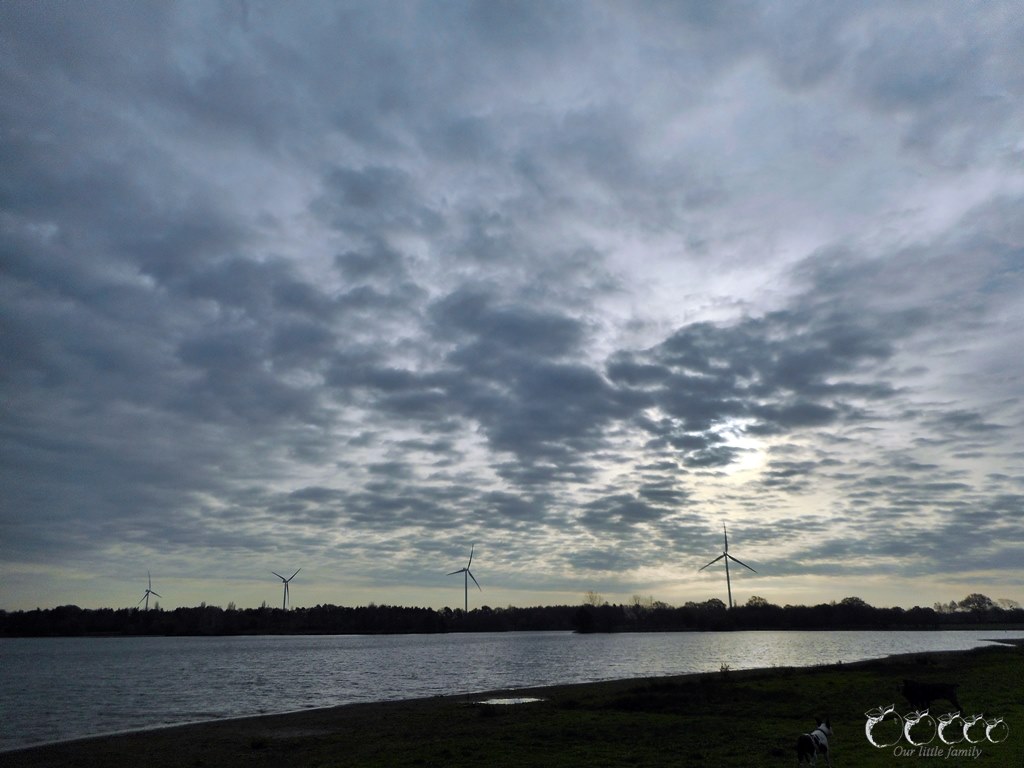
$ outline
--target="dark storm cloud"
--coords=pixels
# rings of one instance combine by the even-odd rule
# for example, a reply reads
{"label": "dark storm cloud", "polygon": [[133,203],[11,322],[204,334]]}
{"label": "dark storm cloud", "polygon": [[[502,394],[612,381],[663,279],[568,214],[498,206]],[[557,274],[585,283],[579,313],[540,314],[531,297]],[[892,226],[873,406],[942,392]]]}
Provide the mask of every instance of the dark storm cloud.
{"label": "dark storm cloud", "polygon": [[399,168],[371,167],[360,169],[337,168],[326,176],[324,196],[315,207],[334,226],[348,233],[376,237],[384,233],[414,232],[427,235],[439,232],[443,223],[442,217],[423,201],[428,198],[424,191],[417,189],[414,179]]}
{"label": "dark storm cloud", "polygon": [[583,339],[584,329],[580,322],[555,312],[539,311],[530,306],[500,305],[489,292],[463,288],[435,304],[431,312],[441,334],[463,342],[470,351],[455,354],[468,358],[480,351],[479,364],[486,365],[489,360],[513,357],[518,360],[533,357],[558,358],[576,354]]}
{"label": "dark storm cloud", "polygon": [[405,272],[403,256],[382,242],[375,241],[364,251],[347,251],[336,256],[334,261],[336,266],[346,280],[354,282],[365,282],[374,278],[390,281]]}
{"label": "dark storm cloud", "polygon": [[695,324],[679,331],[663,343],[642,353],[618,354],[608,365],[609,378],[645,395],[644,406],[655,405],[667,416],[657,421],[643,420],[644,427],[677,447],[698,451],[697,462],[707,464],[728,463],[733,449],[707,444],[716,440],[710,430],[730,420],[747,419],[753,422],[745,429],[753,434],[786,434],[798,429],[826,426],[845,419],[856,418],[862,402],[892,397],[893,386],[878,380],[864,387],[852,379],[859,369],[876,366],[892,355],[892,342],[908,332],[903,322],[887,323],[882,318],[862,319],[825,310],[819,314],[802,310],[747,319],[733,325]]}
{"label": "dark storm cloud", "polygon": [[603,444],[603,432],[612,420],[627,413],[617,393],[593,366],[571,360],[580,352],[586,331],[578,320],[553,311],[538,310],[524,304],[499,303],[488,292],[460,291],[440,301],[430,310],[439,336],[453,346],[445,358],[446,371],[428,379],[443,389],[434,391],[444,402],[447,413],[458,414],[480,425],[493,451],[514,453],[522,466],[499,464],[498,471],[518,482],[531,484],[571,474],[577,477],[588,474],[586,455]]}
{"label": "dark storm cloud", "polygon": [[329,307],[322,296],[317,294],[314,287],[297,280],[289,266],[281,260],[261,261],[234,256],[199,266],[188,274],[178,287],[189,297],[210,300],[221,306],[240,310],[256,318],[283,308],[322,315]]}
{"label": "dark storm cloud", "polygon": [[763,474],[759,482],[766,490],[782,489],[789,493],[798,493],[807,491],[815,481],[815,476],[822,462],[810,461],[797,461],[775,460]]}
{"label": "dark storm cloud", "polygon": [[1006,427],[988,422],[979,413],[961,410],[954,410],[934,415],[928,420],[931,426],[937,431],[951,436],[972,435],[982,435],[986,433],[996,432]]}
{"label": "dark storm cloud", "polygon": [[660,519],[664,514],[664,508],[655,507],[635,497],[624,495],[617,495],[604,498],[586,505],[582,520],[585,525],[593,525],[600,529],[602,533],[608,533],[611,526],[629,528],[635,525]]}

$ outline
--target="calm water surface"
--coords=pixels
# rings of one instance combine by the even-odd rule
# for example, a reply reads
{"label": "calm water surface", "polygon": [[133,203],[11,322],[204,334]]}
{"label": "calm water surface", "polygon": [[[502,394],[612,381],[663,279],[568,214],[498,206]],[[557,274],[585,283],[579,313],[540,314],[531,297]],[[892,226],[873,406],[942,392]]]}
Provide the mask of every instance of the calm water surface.
{"label": "calm water surface", "polygon": [[80,638],[0,639],[0,750],[91,735],[214,719],[366,702],[622,678],[716,671],[725,663],[733,669],[846,662],[906,652],[971,648],[991,638],[1024,637],[1021,631],[865,632],[762,632],[579,635],[555,632],[377,636],[319,636]]}

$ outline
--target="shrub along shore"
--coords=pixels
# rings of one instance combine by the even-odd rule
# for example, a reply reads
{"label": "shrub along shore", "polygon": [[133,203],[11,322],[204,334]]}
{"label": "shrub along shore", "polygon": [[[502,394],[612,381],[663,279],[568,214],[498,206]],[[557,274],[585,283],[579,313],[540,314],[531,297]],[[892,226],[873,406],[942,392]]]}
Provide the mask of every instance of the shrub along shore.
{"label": "shrub along shore", "polygon": [[[618,681],[346,706],[278,715],[227,720],[75,741],[0,754],[0,764],[11,767],[216,766],[220,768],[275,766],[559,766],[747,766],[794,765],[797,735],[814,729],[817,716],[831,719],[833,762],[843,768],[904,765],[1024,765],[1024,646],[1003,644],[968,651],[901,655],[879,660],[805,668],[776,668]],[[949,746],[935,738],[924,748],[903,741],[885,748],[874,747],[865,736],[866,711],[893,704],[901,715],[914,709],[898,692],[903,679],[957,684],[963,715],[980,714],[990,721],[1003,718],[988,741],[981,726],[968,731],[980,743]],[[484,703],[500,697],[535,697],[541,701],[513,704]],[[934,717],[953,709],[951,702],[937,699],[930,707]],[[923,740],[928,733],[919,730],[914,740]]]}

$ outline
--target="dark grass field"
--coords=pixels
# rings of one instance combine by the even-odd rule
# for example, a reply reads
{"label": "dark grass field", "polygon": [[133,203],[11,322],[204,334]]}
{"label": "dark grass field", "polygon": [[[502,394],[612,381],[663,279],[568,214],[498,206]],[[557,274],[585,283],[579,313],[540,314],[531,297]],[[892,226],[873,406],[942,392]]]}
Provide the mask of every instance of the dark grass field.
{"label": "dark grass field", "polygon": [[[816,715],[829,716],[834,730],[833,763],[837,768],[864,766],[991,766],[1024,768],[1024,647],[1000,646],[965,652],[912,655],[852,664],[798,669],[782,668],[611,682],[520,691],[513,695],[542,697],[544,701],[517,705],[479,704],[490,695],[462,696],[351,706],[284,715],[223,721],[87,740],[0,754],[1,766],[154,766],[254,766],[545,766],[597,768],[601,766],[794,766],[796,737],[814,728]],[[913,709],[897,691],[902,679],[959,683],[959,697],[966,713],[1003,717],[1009,729],[1004,742],[978,744],[980,756],[948,756],[949,748],[935,740],[924,755],[903,742],[904,751],[874,748],[865,737],[865,711],[893,703],[901,715]],[[934,715],[949,711],[953,705],[939,700],[931,706]]]}

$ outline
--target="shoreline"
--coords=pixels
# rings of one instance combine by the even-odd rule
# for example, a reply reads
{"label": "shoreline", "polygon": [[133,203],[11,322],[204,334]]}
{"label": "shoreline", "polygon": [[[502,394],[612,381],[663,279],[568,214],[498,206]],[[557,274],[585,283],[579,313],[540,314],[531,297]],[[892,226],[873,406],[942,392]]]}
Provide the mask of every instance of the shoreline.
{"label": "shoreline", "polygon": [[[956,676],[964,687],[964,705],[980,693],[967,694],[972,683],[978,687],[987,664],[1002,665],[995,673],[984,672],[994,680],[1013,680],[1024,667],[1024,638],[1009,638],[970,650],[905,653],[860,661],[801,667],[772,667],[495,690],[386,701],[355,703],[293,712],[243,716],[94,736],[4,751],[0,758],[5,766],[149,765],[153,766],[204,765],[356,765],[423,764],[423,755],[437,752],[426,740],[439,737],[446,744],[453,729],[489,750],[500,749],[506,740],[499,732],[508,726],[524,726],[515,738],[532,740],[547,729],[549,721],[603,718],[618,722],[621,713],[638,714],[635,727],[662,730],[661,720],[672,714],[677,728],[681,714],[702,721],[712,716],[693,703],[724,706],[723,722],[706,731],[712,734],[727,726],[732,701],[741,710],[744,696],[767,689],[780,689],[767,699],[777,704],[791,697],[795,708],[804,710],[791,727],[800,728],[821,706],[820,695],[809,701],[800,701],[800,692],[874,678]],[[887,681],[873,697],[868,697],[843,718],[846,741],[854,741],[849,731],[863,728],[863,711],[898,698]],[[438,747],[452,753],[425,764],[460,765],[503,763],[477,762],[452,751],[452,747]],[[522,704],[484,704],[485,699],[530,696],[541,701]],[[536,756],[564,747],[565,738],[548,738]],[[1009,717],[1007,701],[985,705],[988,711]],[[834,722],[844,701],[841,696],[830,704]],[[1024,729],[1017,725],[1018,745],[1024,754]],[[1015,723],[1024,723],[1024,704],[1019,704]],[[331,762],[339,748],[346,758]],[[608,748],[629,748],[628,740]],[[713,749],[705,738],[703,749]]]}
{"label": "shoreline", "polygon": [[[242,720],[258,720],[264,718],[295,716],[362,706],[389,705],[407,702],[456,700],[465,698],[528,695],[549,689],[562,689],[580,686],[591,686],[663,679],[680,680],[718,674],[714,669],[663,675],[645,675],[537,685],[527,687],[472,690],[426,696],[416,696],[388,699],[355,701],[296,709],[257,713],[233,714],[217,717],[100,732],[49,741],[42,741],[10,747],[0,748],[0,757],[17,752],[53,747],[98,739],[117,738],[181,728],[197,727]],[[853,668],[860,665],[892,659],[911,658],[924,654],[965,653],[990,646],[980,645],[970,649],[915,651],[856,659],[851,661],[823,662],[794,666],[748,667],[728,668],[730,675],[737,676],[785,670],[793,671],[833,667]],[[1018,638],[978,638],[979,642],[996,643],[1024,646],[1024,637]]]}

